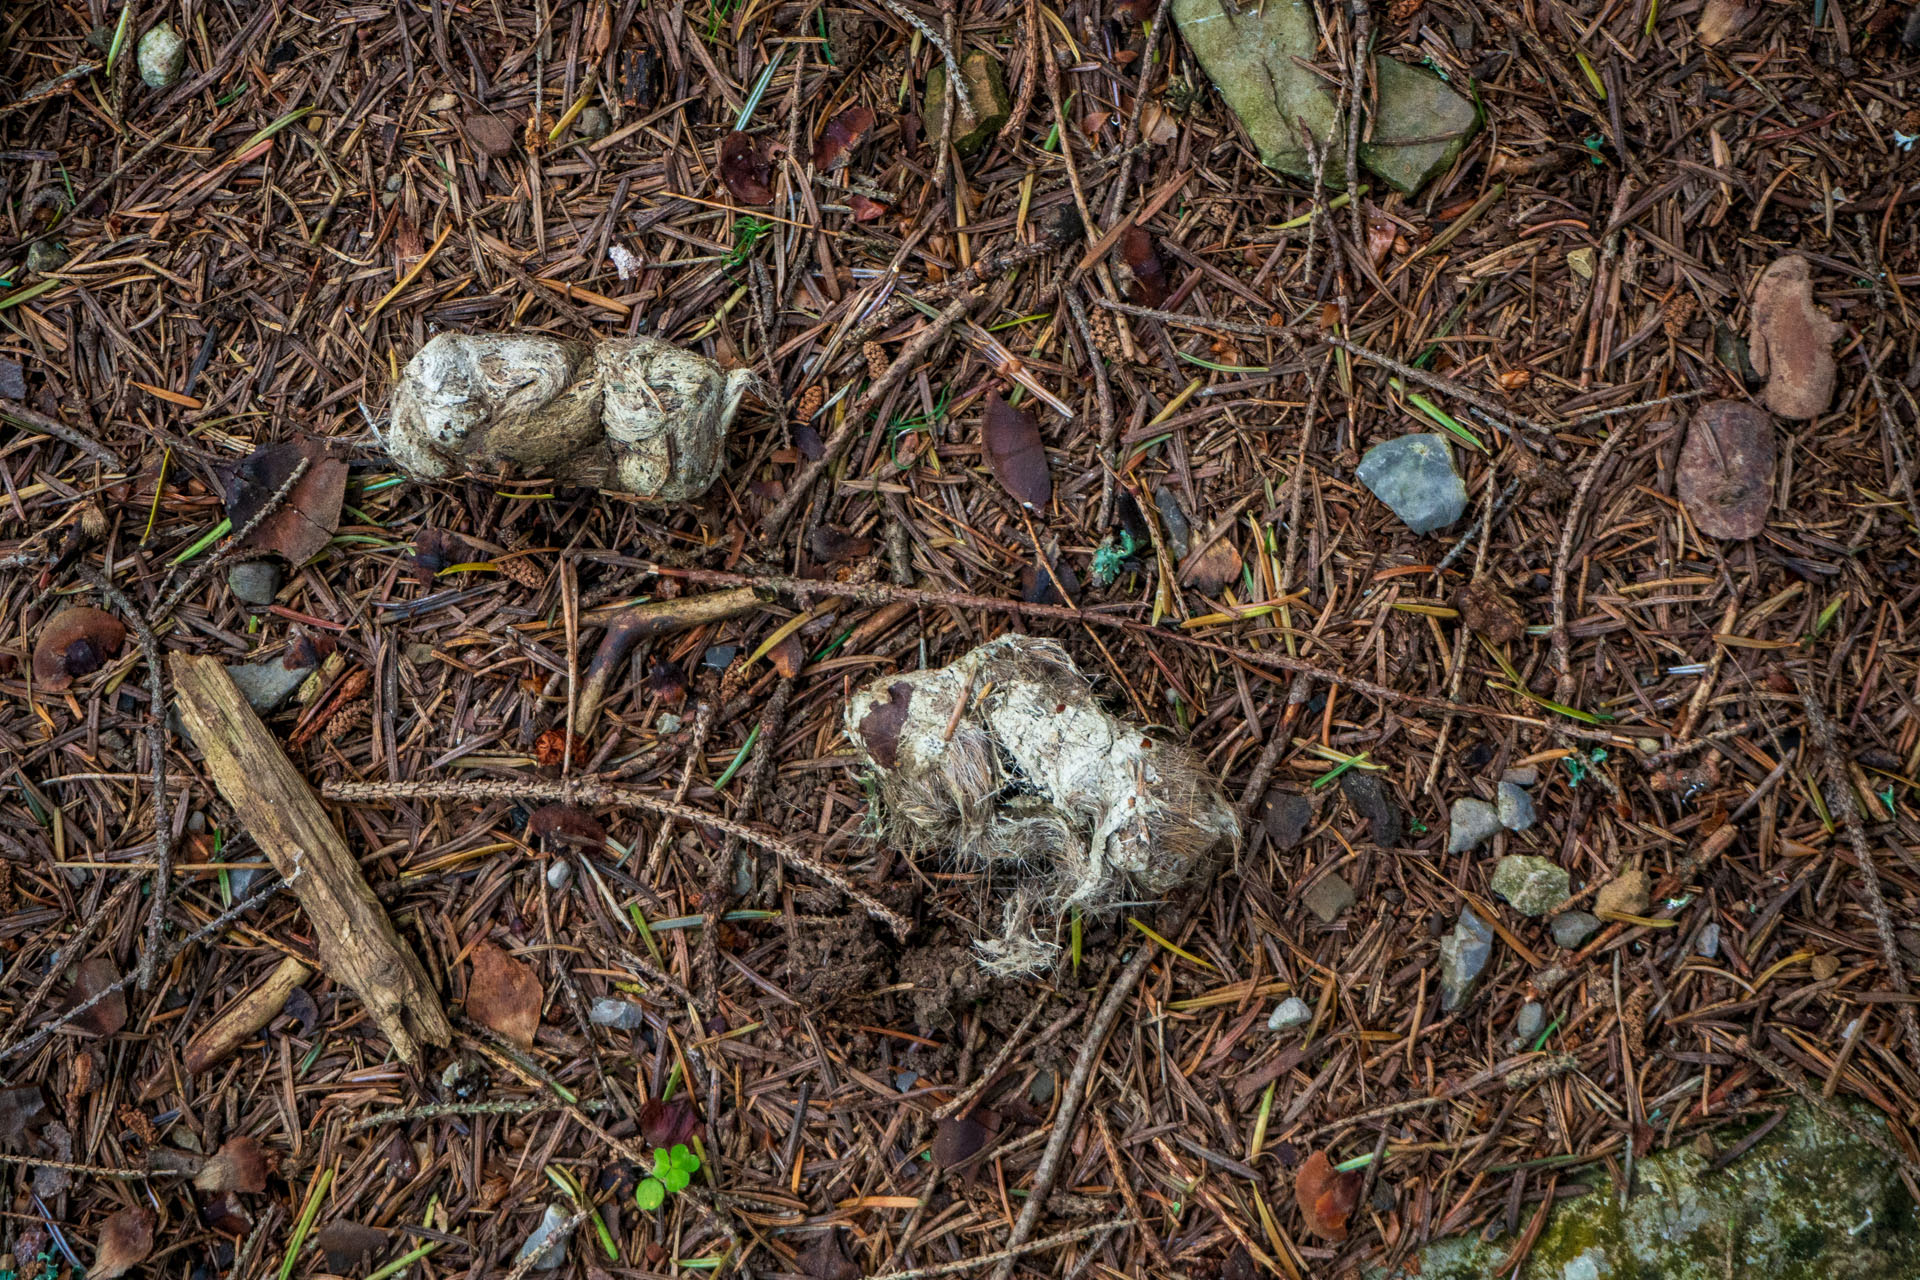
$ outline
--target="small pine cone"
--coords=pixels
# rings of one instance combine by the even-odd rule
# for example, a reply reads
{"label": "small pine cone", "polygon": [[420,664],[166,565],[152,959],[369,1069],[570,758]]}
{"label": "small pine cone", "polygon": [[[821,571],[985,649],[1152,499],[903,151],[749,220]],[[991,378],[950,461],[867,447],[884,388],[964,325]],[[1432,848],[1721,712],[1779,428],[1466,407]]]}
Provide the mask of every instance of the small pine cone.
{"label": "small pine cone", "polygon": [[1691,293],[1679,291],[1664,305],[1663,326],[1668,338],[1677,342],[1683,337],[1696,309],[1696,300]]}
{"label": "small pine cone", "polygon": [[803,422],[810,421],[814,415],[818,413],[825,401],[824,387],[818,384],[808,386],[802,391],[796,407],[796,420]]}
{"label": "small pine cone", "polygon": [[1403,24],[1410,20],[1423,4],[1425,0],[1395,0],[1388,13],[1390,22],[1396,25]]}
{"label": "small pine cone", "polygon": [[1905,112],[1897,126],[1897,131],[1905,137],[1910,138],[1920,137],[1920,107],[1916,107]]}
{"label": "small pine cone", "polygon": [[523,556],[513,556],[496,561],[496,566],[505,577],[525,587],[537,589],[545,583],[546,573],[530,558]]}
{"label": "small pine cone", "polygon": [[884,376],[891,362],[884,348],[879,342],[869,340],[863,346],[863,353],[871,376],[876,379]]}
{"label": "small pine cone", "polygon": [[1110,314],[1103,310],[1095,310],[1089,319],[1093,343],[1097,351],[1109,361],[1118,362],[1124,360],[1124,350],[1119,342],[1116,329]]}
{"label": "small pine cone", "polygon": [[329,722],[321,735],[324,743],[330,745],[346,734],[370,722],[371,712],[370,700],[361,697],[349,703],[338,711]]}

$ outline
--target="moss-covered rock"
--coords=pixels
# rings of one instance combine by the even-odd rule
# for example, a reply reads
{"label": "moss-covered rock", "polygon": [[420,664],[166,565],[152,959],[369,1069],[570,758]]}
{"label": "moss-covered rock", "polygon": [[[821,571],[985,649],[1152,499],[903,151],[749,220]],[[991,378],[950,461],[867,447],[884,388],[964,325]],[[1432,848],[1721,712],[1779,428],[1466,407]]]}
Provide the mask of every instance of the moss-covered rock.
{"label": "moss-covered rock", "polygon": [[[1636,1187],[1625,1203],[1603,1178],[1594,1181],[1595,1192],[1556,1208],[1520,1273],[1520,1280],[1904,1280],[1920,1276],[1920,1219],[1891,1159],[1834,1119],[1796,1102],[1775,1128],[1725,1169],[1713,1170],[1709,1159],[1689,1147],[1662,1152],[1635,1164]],[[1368,1280],[1486,1280],[1513,1248],[1510,1238],[1487,1242],[1469,1235],[1437,1241],[1394,1272],[1372,1271]],[[1858,1107],[1855,1114],[1876,1128],[1883,1123],[1877,1113]]]}

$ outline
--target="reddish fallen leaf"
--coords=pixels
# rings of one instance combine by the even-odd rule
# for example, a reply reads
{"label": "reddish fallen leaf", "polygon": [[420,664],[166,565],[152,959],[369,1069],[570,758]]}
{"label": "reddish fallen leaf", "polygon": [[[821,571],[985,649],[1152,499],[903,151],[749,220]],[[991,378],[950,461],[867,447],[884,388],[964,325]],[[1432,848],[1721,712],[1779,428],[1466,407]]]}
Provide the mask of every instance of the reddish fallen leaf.
{"label": "reddish fallen leaf", "polygon": [[548,767],[559,765],[565,760],[570,735],[576,760],[580,758],[581,742],[578,736],[560,728],[550,728],[539,734],[535,740],[533,752],[536,763]]}
{"label": "reddish fallen leaf", "polygon": [[87,1272],[89,1280],[112,1280],[145,1261],[151,1250],[153,1242],[153,1216],[148,1209],[136,1207],[121,1210],[109,1216],[102,1227],[93,1266]]}
{"label": "reddish fallen leaf", "polygon": [[772,201],[772,160],[758,138],[741,132],[733,132],[723,137],[719,150],[719,167],[722,179],[735,200],[745,204],[766,204]]}
{"label": "reddish fallen leaf", "polygon": [[863,195],[853,194],[848,199],[849,206],[857,223],[863,223],[873,221],[887,212],[888,206]]}
{"label": "reddish fallen leaf", "polygon": [[651,1148],[667,1147],[688,1142],[698,1128],[698,1118],[690,1106],[680,1101],[662,1102],[656,1099],[642,1104],[638,1117],[640,1131],[646,1145]]}
{"label": "reddish fallen leaf", "polygon": [[1712,537],[1734,540],[1756,537],[1764,528],[1772,499],[1772,481],[1776,458],[1773,421],[1767,413],[1745,401],[1719,399],[1697,409],[1680,456],[1676,484],[1676,492],[1700,531]]}
{"label": "reddish fallen leaf", "polygon": [[224,1192],[210,1198],[199,1207],[201,1222],[210,1229],[236,1239],[243,1238],[252,1232],[254,1217],[236,1192]]}
{"label": "reddish fallen leaf", "polygon": [[[1021,571],[1022,598],[1026,603],[1071,606],[1076,605],[1081,584],[1071,565],[1056,557],[1051,563],[1051,572],[1036,554],[1035,561]],[[1069,599],[1060,594],[1063,588],[1068,594]]]}
{"label": "reddish fallen leaf", "polygon": [[543,806],[533,812],[528,823],[527,831],[530,839],[551,839],[597,851],[604,850],[607,838],[604,826],[589,814],[576,806],[556,803]]}
{"label": "reddish fallen leaf", "polygon": [[1782,417],[1799,420],[1811,419],[1825,412],[1832,399],[1837,371],[1831,347],[1847,331],[1814,302],[1810,266],[1805,258],[1790,254],[1773,262],[1762,274],[1754,290],[1748,354],[1755,372],[1769,379],[1762,395],[1767,407]]}
{"label": "reddish fallen leaf", "polygon": [[216,1193],[236,1192],[257,1193],[265,1190],[269,1168],[266,1150],[253,1138],[242,1135],[229,1139],[193,1178],[194,1186],[201,1190]]}
{"label": "reddish fallen leaf", "polygon": [[1200,550],[1189,555],[1180,568],[1179,579],[1203,595],[1216,595],[1225,586],[1239,581],[1242,574],[1243,558],[1229,537],[1223,536]]}
{"label": "reddish fallen leaf", "polygon": [[1156,145],[1169,145],[1179,137],[1178,121],[1157,99],[1148,102],[1141,112],[1141,140]]}
{"label": "reddish fallen leaf", "polygon": [[[67,1008],[77,1008],[115,986],[121,975],[112,961],[103,957],[96,957],[80,964],[67,999]],[[102,1038],[109,1037],[123,1029],[128,1019],[128,1009],[124,991],[116,988],[74,1019],[74,1025]]]}
{"label": "reddish fallen leaf", "polygon": [[74,680],[98,670],[123,649],[126,629],[113,615],[97,608],[77,606],[57,612],[41,626],[34,648],[32,666],[36,684],[50,692],[68,689]]}
{"label": "reddish fallen leaf", "polygon": [[476,1021],[523,1049],[531,1049],[539,1025],[543,993],[540,983],[532,970],[490,942],[480,942],[471,953],[472,973],[469,983],[466,1004],[467,1013]]}
{"label": "reddish fallen leaf", "polygon": [[39,1085],[24,1085],[18,1087],[0,1090],[0,1145],[14,1150],[30,1132],[46,1125],[51,1118],[44,1092]]}
{"label": "reddish fallen leaf", "polygon": [[970,1115],[947,1117],[938,1122],[932,1145],[932,1156],[937,1166],[944,1170],[950,1170],[972,1158],[985,1148],[992,1136],[992,1130]]}
{"label": "reddish fallen leaf", "polygon": [[1121,236],[1119,248],[1121,259],[1132,278],[1131,296],[1138,305],[1160,307],[1170,291],[1169,279],[1155,249],[1152,237],[1144,228],[1133,226]]}
{"label": "reddish fallen leaf", "polygon": [[440,572],[456,564],[469,563],[482,559],[464,538],[455,533],[434,527],[426,527],[417,534],[414,541],[415,553],[411,561],[416,577],[423,585],[431,585]]}
{"label": "reddish fallen leaf", "polygon": [[809,532],[807,541],[808,549],[815,559],[823,563],[847,562],[862,559],[874,552],[875,544],[872,538],[852,534],[828,525],[819,525]]}
{"label": "reddish fallen leaf", "polygon": [[812,161],[816,170],[826,172],[841,166],[849,160],[852,152],[864,139],[875,123],[875,114],[867,107],[855,104],[839,112],[827,123],[814,147]]}
{"label": "reddish fallen leaf", "polygon": [[650,664],[647,677],[647,687],[663,706],[677,706],[684,702],[688,693],[687,679],[677,664],[656,660]]}
{"label": "reddish fallen leaf", "polygon": [[1386,259],[1400,233],[1399,225],[1383,214],[1370,209],[1366,218],[1366,250],[1370,263],[1377,269]]}
{"label": "reddish fallen leaf", "polygon": [[1338,1172],[1323,1150],[1309,1156],[1296,1172],[1294,1186],[1296,1199],[1308,1229],[1324,1239],[1344,1240],[1348,1232],[1348,1219],[1357,1204],[1364,1179],[1359,1171]]}
{"label": "reddish fallen leaf", "polygon": [[477,112],[464,118],[462,126],[469,139],[478,150],[492,158],[506,157],[512,150],[515,130],[512,125],[499,117],[481,112]]}
{"label": "reddish fallen leaf", "polygon": [[348,463],[330,456],[321,441],[303,440],[265,446],[254,451],[231,472],[224,496],[227,517],[236,531],[252,523],[287,482],[302,459],[309,463],[305,472],[280,504],[238,545],[241,550],[276,553],[297,569],[324,548],[336,532],[348,477]]}
{"label": "reddish fallen leaf", "polygon": [[988,394],[982,417],[983,452],[993,475],[1016,501],[1036,509],[1046,508],[1052,495],[1050,470],[1035,416],[1026,410],[1009,405],[996,390]]}
{"label": "reddish fallen leaf", "polygon": [[784,637],[769,653],[768,657],[782,678],[791,679],[796,677],[805,664],[807,654],[805,642],[796,634]]}
{"label": "reddish fallen leaf", "polygon": [[1706,0],[1697,20],[1696,31],[1701,43],[1710,47],[1718,45],[1738,35],[1760,11],[1759,4],[1749,4],[1742,0]]}

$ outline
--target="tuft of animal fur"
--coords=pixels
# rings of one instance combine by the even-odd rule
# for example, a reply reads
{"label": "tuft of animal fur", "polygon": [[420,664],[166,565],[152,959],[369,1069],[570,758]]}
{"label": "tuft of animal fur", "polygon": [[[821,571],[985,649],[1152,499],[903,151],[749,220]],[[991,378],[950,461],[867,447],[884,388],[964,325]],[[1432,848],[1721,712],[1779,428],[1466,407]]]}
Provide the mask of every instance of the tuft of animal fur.
{"label": "tuft of animal fur", "polygon": [[1176,886],[1217,846],[1238,841],[1239,825],[1219,788],[1190,749],[1153,739],[1144,729],[1108,714],[1066,652],[1052,641],[1010,634],[976,648],[942,669],[877,678],[855,693],[845,711],[845,727],[877,779],[880,813],[887,838],[912,851],[949,850],[962,863],[1012,875],[999,935],[975,944],[983,968],[1000,974],[1041,973],[1053,965],[1060,947],[1046,936],[1069,909],[1096,915],[1130,894],[1161,895]]}

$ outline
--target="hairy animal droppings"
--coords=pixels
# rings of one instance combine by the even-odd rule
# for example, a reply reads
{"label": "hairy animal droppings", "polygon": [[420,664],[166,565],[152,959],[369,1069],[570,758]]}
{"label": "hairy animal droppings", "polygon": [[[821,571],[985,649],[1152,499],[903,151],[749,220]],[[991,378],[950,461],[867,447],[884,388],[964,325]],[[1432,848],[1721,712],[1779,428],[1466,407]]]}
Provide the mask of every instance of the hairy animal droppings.
{"label": "hairy animal droppings", "polygon": [[417,478],[439,479],[509,464],[568,483],[606,487],[653,501],[679,501],[697,497],[713,483],[724,464],[726,431],[747,391],[762,389],[761,380],[749,370],[724,371],[709,358],[648,337],[607,339],[591,344],[537,336],[443,334],[430,341],[410,360],[393,395],[390,419],[380,438],[395,463]]}
{"label": "hairy animal droppings", "polygon": [[1238,841],[1239,826],[1217,783],[1190,750],[1151,738],[1140,727],[1108,714],[1063,648],[1051,641],[1010,634],[978,647],[942,669],[880,677],[857,691],[845,709],[844,726],[877,776],[879,813],[888,838],[912,851],[949,850],[960,862],[1005,874],[1002,920],[975,948],[982,967],[996,974],[1036,973],[1051,968],[1061,947],[1048,936],[1069,908],[1096,915],[1132,894],[1163,894],[1181,882],[1216,847]]}

